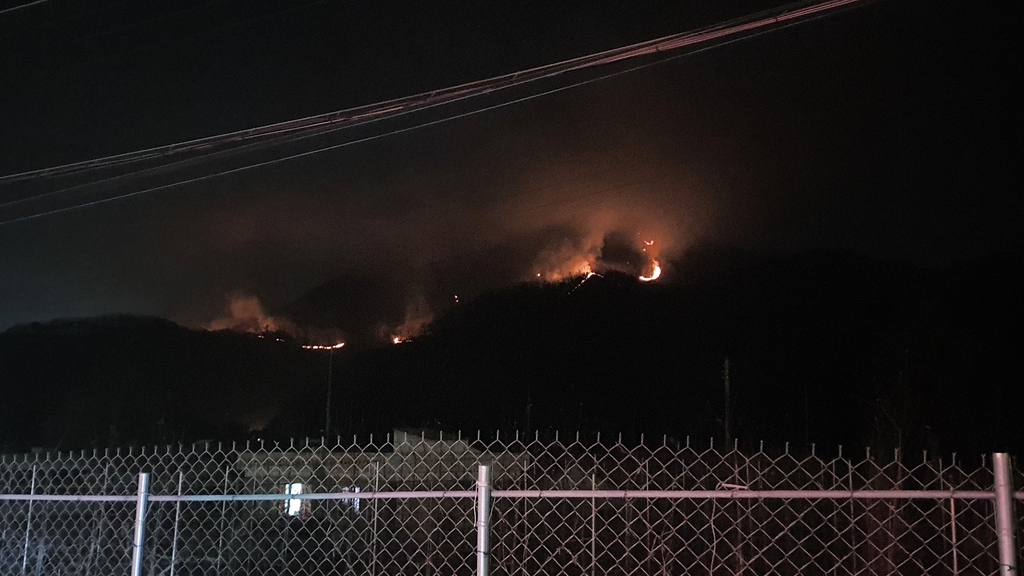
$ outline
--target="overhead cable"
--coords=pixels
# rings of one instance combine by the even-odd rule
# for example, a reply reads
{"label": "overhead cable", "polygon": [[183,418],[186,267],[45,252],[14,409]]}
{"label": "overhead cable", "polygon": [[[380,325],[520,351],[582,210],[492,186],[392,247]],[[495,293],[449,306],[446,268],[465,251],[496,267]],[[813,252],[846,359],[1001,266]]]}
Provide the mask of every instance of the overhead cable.
{"label": "overhead cable", "polygon": [[33,178],[61,176],[148,160],[165,159],[191,152],[200,152],[219,145],[230,145],[281,134],[320,129],[326,127],[347,128],[494,92],[567,73],[648,55],[666,52],[770,26],[798,20],[866,0],[828,0],[813,4],[789,5],[772,13],[762,12],[697,30],[685,32],[513,73],[377,103],[182,142],[41,169],[32,170],[0,177],[0,184]]}
{"label": "overhead cable", "polygon": [[[861,2],[866,0],[836,0],[815,5],[830,7],[815,10],[811,7],[801,10],[799,16],[788,17],[784,14],[761,20],[767,24],[750,26],[757,23],[719,28],[720,32],[742,27],[732,35],[745,31],[755,31],[749,36],[729,39],[723,42],[694,51],[631,67],[607,74],[477,109],[385,132],[289,155],[151,187],[50,210],[4,220],[0,220],[0,226],[66,212],[77,209],[203,181],[218,177],[255,169],[383,138],[509,106],[600,81],[671,61],[700,52],[770,32],[775,29],[758,29],[778,22],[782,28],[826,16],[826,10]],[[683,45],[689,45],[724,38],[731,34],[710,33],[710,37],[704,40],[693,41]],[[324,124],[309,127],[324,130]],[[23,200],[16,200],[0,206],[18,203]],[[57,192],[80,188],[77,186]],[[53,193],[47,193],[40,196],[46,196]],[[24,200],[33,200],[35,196]]]}

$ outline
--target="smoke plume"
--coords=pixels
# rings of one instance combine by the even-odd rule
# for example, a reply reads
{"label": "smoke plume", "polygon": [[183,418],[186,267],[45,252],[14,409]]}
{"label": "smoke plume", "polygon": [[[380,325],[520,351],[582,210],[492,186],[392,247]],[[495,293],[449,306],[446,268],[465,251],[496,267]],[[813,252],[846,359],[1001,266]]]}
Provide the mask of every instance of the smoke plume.
{"label": "smoke plume", "polygon": [[207,330],[228,330],[251,333],[280,332],[298,336],[298,330],[294,323],[288,319],[267,315],[258,297],[236,292],[228,295],[228,303],[223,315],[213,320],[206,325]]}

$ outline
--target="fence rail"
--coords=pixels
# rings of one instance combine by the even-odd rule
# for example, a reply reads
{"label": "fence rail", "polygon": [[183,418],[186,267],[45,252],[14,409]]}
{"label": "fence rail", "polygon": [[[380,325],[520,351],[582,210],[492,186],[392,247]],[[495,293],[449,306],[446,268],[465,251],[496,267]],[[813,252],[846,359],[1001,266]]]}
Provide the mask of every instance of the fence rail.
{"label": "fence rail", "polygon": [[1024,496],[1011,488],[1024,485],[1004,454],[968,467],[959,461],[922,458],[911,464],[896,454],[891,460],[835,458],[699,449],[666,438],[656,445],[574,440],[489,440],[400,430],[380,443],[219,446],[208,444],[160,449],[19,455],[0,458],[0,574],[131,575],[252,574],[330,575],[351,574],[640,575],[701,574],[720,575],[1013,574],[1020,555],[1014,540],[1022,525],[1012,515]]}

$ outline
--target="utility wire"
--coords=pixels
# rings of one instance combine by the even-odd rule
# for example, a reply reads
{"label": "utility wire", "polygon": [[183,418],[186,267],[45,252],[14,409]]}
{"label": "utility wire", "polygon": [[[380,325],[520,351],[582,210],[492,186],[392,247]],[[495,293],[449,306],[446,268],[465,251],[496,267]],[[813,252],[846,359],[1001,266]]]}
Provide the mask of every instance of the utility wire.
{"label": "utility wire", "polygon": [[[605,79],[650,66],[656,63],[644,65],[535,94],[471,111],[382,133],[261,162],[144,189],[21,217],[0,222],[0,226],[13,223],[61,213],[77,209],[198,182],[222,176],[233,174],[346,147],[412,131],[417,129],[436,125],[524,102]],[[680,55],[669,59],[674,60],[684,56]]]}
{"label": "utility wire", "polygon": [[[0,36],[0,40],[2,40],[20,35],[25,36],[26,32],[30,32],[42,28],[49,28],[63,23],[80,19],[83,15],[88,15],[106,11],[131,3],[133,0],[123,0],[123,1],[76,12],[72,15],[61,18],[39,22],[33,24],[25,23],[25,25],[19,26],[16,34],[8,34]],[[40,0],[44,2],[49,0]]]}
{"label": "utility wire", "polygon": [[525,102],[538,98],[583,86],[692,55],[808,21],[828,16],[821,13],[865,0],[831,0],[792,12],[750,23],[721,28],[716,31],[697,34],[698,39],[679,44],[676,48],[717,39],[781,22],[787,22],[780,27],[761,31],[746,36],[725,41],[704,48],[635,66],[589,79],[481,108],[410,126],[353,140],[213,173],[64,207],[1,221],[0,226],[66,212],[73,210],[207,180],[342,148],[424,128]]}
{"label": "utility wire", "polygon": [[7,13],[12,12],[26,8],[43,3],[50,0],[35,0],[35,1],[3,9],[0,9],[0,15]]}
{"label": "utility wire", "polygon": [[787,5],[773,15],[765,17],[770,12],[762,12],[697,30],[677,34],[500,76],[406,97],[263,126],[115,155],[13,174],[0,177],[0,184],[45,176],[54,177],[196,151],[202,151],[218,145],[229,144],[285,133],[331,125],[353,126],[482,95],[570,72],[677,49],[778,24],[805,19],[810,16],[866,0],[827,0],[813,4]]}
{"label": "utility wire", "polygon": [[0,203],[0,209],[11,206],[30,202],[44,198],[77,191],[86,191],[91,188],[105,184],[111,184],[137,177],[146,176],[153,176],[169,171],[182,168],[221,157],[225,157],[263,147],[280,144],[285,144],[326,134],[342,129],[341,127],[332,127],[328,126],[318,130],[296,134],[289,134],[269,139],[241,145],[233,148],[211,152],[203,155],[179,160],[169,163],[136,170],[55,190],[6,201]]}

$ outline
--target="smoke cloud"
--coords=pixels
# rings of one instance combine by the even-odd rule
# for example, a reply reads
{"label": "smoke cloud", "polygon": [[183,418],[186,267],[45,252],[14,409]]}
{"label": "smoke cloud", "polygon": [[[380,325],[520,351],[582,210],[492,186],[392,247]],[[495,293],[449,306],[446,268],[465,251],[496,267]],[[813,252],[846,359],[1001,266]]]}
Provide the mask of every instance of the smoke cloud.
{"label": "smoke cloud", "polygon": [[421,295],[411,300],[407,305],[405,317],[401,324],[388,331],[388,340],[395,345],[415,338],[424,334],[428,326],[434,319],[434,314],[426,299]]}
{"label": "smoke cloud", "polygon": [[207,330],[228,330],[251,333],[276,332],[286,333],[294,336],[298,336],[298,330],[294,323],[287,319],[271,316],[266,313],[258,297],[237,292],[228,295],[228,303],[223,315],[213,320],[206,325]]}
{"label": "smoke cloud", "polygon": [[228,303],[222,315],[206,324],[204,328],[208,330],[228,330],[253,334],[274,333],[285,334],[304,344],[331,345],[346,341],[347,336],[342,330],[329,327],[300,326],[291,319],[281,316],[268,314],[258,297],[237,291],[227,295]]}

